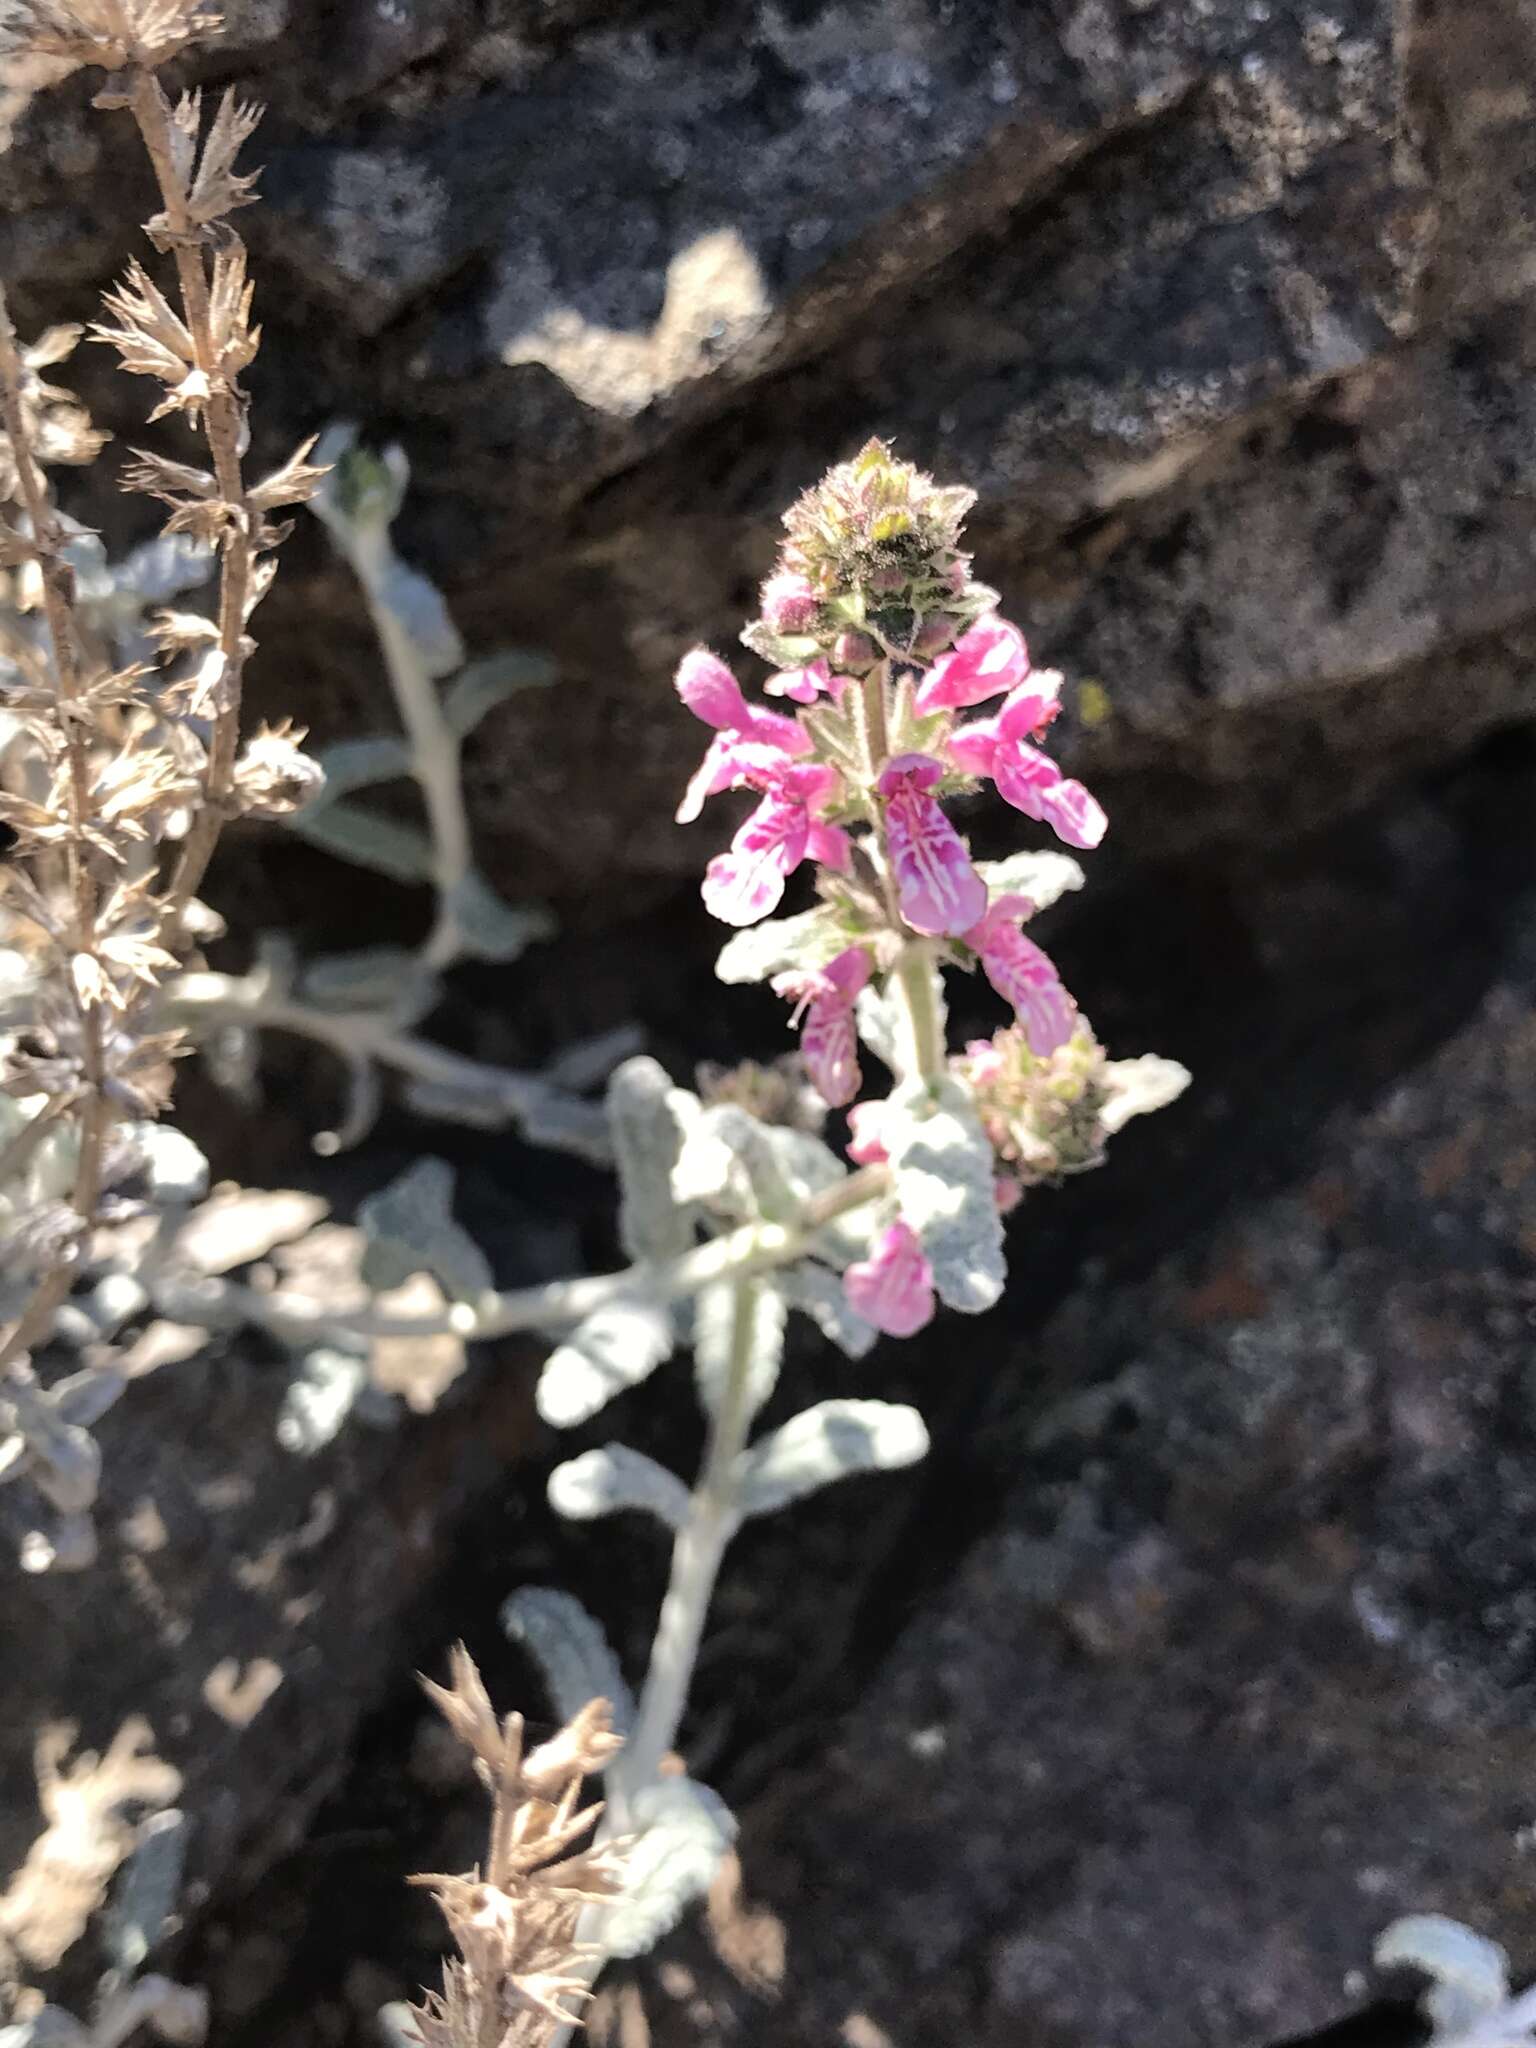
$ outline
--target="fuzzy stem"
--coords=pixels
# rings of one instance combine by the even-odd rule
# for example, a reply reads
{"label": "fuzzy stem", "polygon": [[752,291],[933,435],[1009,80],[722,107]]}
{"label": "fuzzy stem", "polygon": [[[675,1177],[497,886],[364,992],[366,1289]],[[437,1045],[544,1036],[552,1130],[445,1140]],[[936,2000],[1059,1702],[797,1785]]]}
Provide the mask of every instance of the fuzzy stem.
{"label": "fuzzy stem", "polygon": [[459,739],[446,719],[437,688],[421,660],[419,650],[394,609],[383,598],[381,574],[389,544],[387,534],[379,534],[376,545],[355,547],[352,555],[410,747],[412,776],[421,790],[434,851],[434,879],[438,896],[435,924],[419,958],[427,972],[441,971],[459,957],[462,947],[454,900],[472,868],[472,844],[462,789]]}
{"label": "fuzzy stem", "polygon": [[705,1621],[723,1554],[739,1523],[736,1503],[739,1461],[746,1444],[753,1411],[750,1383],[761,1281],[745,1278],[734,1285],[730,1350],[725,1387],[712,1412],[704,1462],[687,1519],[675,1538],[669,1584],[660,1612],[634,1735],[626,1749],[623,1775],[627,1785],[646,1785],[658,1775],[662,1759],[673,1747],[686,1702]]}
{"label": "fuzzy stem", "polygon": [[931,1085],[942,1078],[945,1070],[946,1049],[942,1004],[942,983],[930,943],[915,940],[905,947],[892,980],[901,995],[906,1019],[911,1063],[911,1076]]}
{"label": "fuzzy stem", "polygon": [[186,320],[196,355],[196,367],[208,379],[209,393],[203,413],[204,431],[221,497],[231,516],[220,547],[219,647],[223,662],[222,688],[213,731],[202,804],[182,846],[167,896],[167,944],[177,952],[187,907],[201,885],[227,813],[238,750],[243,671],[247,652],[245,616],[254,573],[253,517],[246,503],[241,464],[245,412],[238,390],[217,359],[209,284],[202,251],[204,232],[192,219],[184,183],[175,167],[169,105],[153,71],[142,67],[133,72],[128,99],[160,188]]}
{"label": "fuzzy stem", "polygon": [[[72,610],[72,575],[62,553],[63,539],[44,477],[32,451],[23,404],[24,370],[4,294],[0,292],[0,410],[29,524],[31,549],[40,576],[68,774],[67,872],[73,917],[70,951],[81,957],[95,955],[98,884],[84,837],[92,806],[89,752],[81,702],[81,681]],[[101,1188],[102,1155],[112,1115],[104,1091],[105,1077],[101,1005],[82,996],[66,961],[64,979],[71,990],[81,1031],[81,1056],[87,1089],[81,1109],[79,1153],[71,1201],[84,1229],[92,1222]],[[72,1281],[72,1262],[62,1260],[40,1285],[0,1350],[1,1368],[46,1332]]]}
{"label": "fuzzy stem", "polygon": [[458,1303],[444,1313],[419,1316],[384,1315],[368,1310],[333,1315],[312,1299],[276,1292],[269,1294],[222,1280],[168,1276],[155,1288],[158,1311],[174,1319],[223,1328],[246,1322],[268,1329],[281,1340],[308,1344],[329,1339],[456,1334],[470,1341],[529,1330],[549,1330],[575,1325],[600,1308],[628,1300],[676,1300],[691,1297],[712,1284],[771,1271],[806,1256],[818,1231],[839,1216],[882,1196],[890,1186],[887,1167],[865,1166],[809,1201],[794,1224],[753,1223],[695,1247],[670,1261],[483,1297],[479,1304]]}

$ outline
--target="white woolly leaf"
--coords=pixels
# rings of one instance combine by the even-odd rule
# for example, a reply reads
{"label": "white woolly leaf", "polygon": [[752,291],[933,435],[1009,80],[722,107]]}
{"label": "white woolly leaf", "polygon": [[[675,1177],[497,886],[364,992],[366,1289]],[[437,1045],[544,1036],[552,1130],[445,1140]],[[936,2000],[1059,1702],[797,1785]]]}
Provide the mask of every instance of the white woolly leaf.
{"label": "white woolly leaf", "polygon": [[735,1368],[743,1374],[743,1398],[749,1418],[767,1402],[776,1383],[782,1358],[786,1313],[785,1300],[774,1288],[758,1280],[721,1281],[703,1290],[696,1300],[694,1334],[695,1376],[701,1405],[711,1417],[719,1416]]}
{"label": "white woolly leaf", "polygon": [[401,737],[377,735],[345,739],[316,750],[314,756],[325,772],[325,786],[307,807],[311,815],[357,790],[410,777],[412,764],[409,747]]}
{"label": "white woolly leaf", "polygon": [[435,871],[435,854],[431,843],[425,832],[345,801],[304,807],[283,819],[286,826],[304,839],[339,858],[406,884],[431,882]]}
{"label": "white woolly leaf", "polygon": [[902,1027],[901,1006],[894,997],[885,995],[876,983],[870,982],[860,991],[856,999],[855,1014],[858,1035],[865,1045],[895,1074],[900,1068],[899,1046]]}
{"label": "white woolly leaf", "polygon": [[719,1103],[694,1111],[685,1103],[686,1137],[673,1178],[673,1196],[684,1202],[726,1199],[740,1212],[770,1221],[789,1222],[797,1216],[802,1202],[786,1169],[787,1153],[774,1142],[776,1132],[737,1103]]}
{"label": "white woolly leaf", "polygon": [[1099,1114],[1100,1125],[1108,1133],[1118,1132],[1132,1117],[1156,1111],[1174,1102],[1190,1084],[1192,1074],[1179,1063],[1150,1053],[1136,1058],[1107,1062],[1103,1072],[1107,1098]]}
{"label": "white woolly leaf", "polygon": [[611,1303],[591,1314],[549,1358],[537,1384],[536,1405],[541,1418],[555,1428],[572,1428],[594,1417],[615,1395],[645,1380],[670,1353],[674,1343],[673,1321],[661,1302],[633,1299]]}
{"label": "white woolly leaf", "polygon": [[1388,1925],[1375,1944],[1374,1959],[1379,1968],[1410,1965],[1434,1979],[1434,1987],[1424,1998],[1425,2007],[1434,2023],[1436,2036],[1452,2037],[1498,2011],[1509,1999],[1508,1957],[1504,1948],[1447,1915],[1428,1913],[1405,1916]]}
{"label": "white woolly leaf", "polygon": [[48,1404],[62,1424],[89,1430],[114,1406],[125,1390],[127,1383],[124,1373],[111,1363],[89,1366],[53,1383],[47,1391]]}
{"label": "white woolly leaf", "polygon": [[531,943],[551,936],[554,926],[550,913],[538,907],[512,906],[502,900],[477,870],[465,875],[450,901],[464,950],[476,958],[504,965],[517,959]]}
{"label": "white woolly leaf", "polygon": [[964,1313],[980,1313],[993,1306],[1003,1291],[1006,1276],[1002,1224],[995,1199],[993,1150],[965,1087],[951,1077],[930,1087],[912,1082],[891,1093],[881,1123],[881,1137],[888,1151],[899,1211],[919,1237],[933,1270],[936,1291],[946,1304]]}
{"label": "white woolly leaf", "polygon": [[503,1602],[499,1618],[505,1635],[525,1648],[543,1675],[555,1717],[562,1722],[572,1719],[596,1697],[610,1702],[615,1733],[627,1736],[635,1723],[634,1701],[601,1625],[574,1596],[552,1588],[523,1587]]}
{"label": "white woolly leaf", "polygon": [[129,1125],[126,1133],[139,1155],[149,1197],[158,1204],[169,1206],[199,1202],[207,1196],[209,1184],[208,1160],[195,1143],[175,1127],[162,1122],[142,1122]]}
{"label": "white woolly leaf", "polygon": [[606,1103],[620,1185],[619,1235],[626,1253],[635,1261],[664,1261],[684,1253],[695,1239],[692,1218],[674,1200],[671,1177],[684,1141],[678,1106],[692,1100],[674,1089],[668,1076],[655,1060],[641,1056],[626,1061],[614,1071],[607,1090]]}
{"label": "white woolly leaf", "polygon": [[370,1378],[367,1359],[324,1345],[305,1353],[297,1362],[279,1410],[275,1433],[277,1442],[284,1450],[301,1457],[312,1457],[333,1442],[368,1389]]}
{"label": "white woolly leaf", "polygon": [[630,1803],[631,1834],[626,1837],[622,1870],[623,1891],[603,1912],[599,1926],[602,1947],[608,1955],[627,1959],[645,1954],[676,1925],[690,1905],[709,1891],[721,1861],[736,1838],[737,1822],[718,1795],[690,1778],[677,1776],[642,1787]]}
{"label": "white woolly leaf", "polygon": [[78,2020],[61,2007],[46,2005],[26,2020],[0,2029],[0,2048],[88,2048],[90,2036]]}
{"label": "white woolly leaf", "polygon": [[358,1207],[358,1222],[368,1240],[362,1262],[362,1278],[375,1290],[388,1290],[423,1271],[436,1277],[451,1300],[470,1301],[494,1286],[492,1271],[484,1253],[452,1215],[454,1172],[446,1161],[426,1155]]}
{"label": "white woolly leaf", "polygon": [[683,1526],[689,1513],[690,1495],[682,1481],[655,1460],[630,1447],[616,1443],[593,1449],[557,1467],[548,1480],[547,1493],[551,1507],[567,1520],[593,1520],[619,1511],[638,1510],[650,1514],[675,1531]]}
{"label": "white woolly leaf", "polygon": [[735,933],[718,955],[715,971],[718,979],[727,984],[760,983],[773,974],[795,968],[822,967],[850,944],[849,936],[828,907],[820,906],[787,919],[769,919]]}
{"label": "white woolly leaf", "polygon": [[1005,894],[1017,894],[1029,898],[1038,910],[1043,910],[1069,892],[1079,890],[1084,886],[1085,876],[1080,864],[1068,856],[1052,851],[1021,850],[999,861],[977,863],[976,867],[992,899]]}
{"label": "white woolly leaf", "polygon": [[879,1332],[851,1307],[839,1278],[820,1264],[807,1260],[778,1274],[773,1284],[789,1306],[807,1315],[827,1337],[854,1360],[865,1356],[877,1340]]}
{"label": "white woolly leaf", "polygon": [[737,1464],[737,1502],[743,1517],[770,1513],[837,1480],[860,1473],[901,1468],[921,1460],[930,1442],[920,1413],[910,1406],[869,1400],[833,1399],[814,1405],[744,1452]]}
{"label": "white woolly leaf", "polygon": [[455,676],[444,692],[442,707],[446,721],[460,739],[471,733],[491,710],[521,690],[552,685],[557,673],[554,663],[545,656],[524,650],[509,649],[469,663]]}

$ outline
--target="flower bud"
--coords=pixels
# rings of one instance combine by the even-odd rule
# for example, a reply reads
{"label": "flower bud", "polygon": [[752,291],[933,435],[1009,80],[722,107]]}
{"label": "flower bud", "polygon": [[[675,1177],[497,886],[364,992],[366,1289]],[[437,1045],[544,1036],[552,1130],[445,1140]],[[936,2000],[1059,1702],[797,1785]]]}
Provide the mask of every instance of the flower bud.
{"label": "flower bud", "polygon": [[808,633],[815,627],[820,606],[819,601],[808,580],[800,574],[786,570],[771,577],[762,587],[760,594],[761,618],[773,633],[794,635]]}

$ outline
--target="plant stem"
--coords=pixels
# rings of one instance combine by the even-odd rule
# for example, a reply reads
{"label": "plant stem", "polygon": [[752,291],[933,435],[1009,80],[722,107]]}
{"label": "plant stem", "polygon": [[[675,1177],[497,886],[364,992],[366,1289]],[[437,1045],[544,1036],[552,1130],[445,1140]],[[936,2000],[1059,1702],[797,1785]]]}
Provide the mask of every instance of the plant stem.
{"label": "plant stem", "polygon": [[663,1758],[673,1747],[686,1702],[705,1621],[722,1558],[739,1522],[736,1506],[737,1469],[754,1413],[750,1386],[760,1281],[749,1277],[734,1284],[730,1353],[725,1387],[712,1412],[704,1461],[686,1522],[675,1537],[668,1589],[661,1607],[635,1731],[624,1753],[623,1779],[627,1787],[644,1786],[656,1778]]}
{"label": "plant stem", "polygon": [[768,1272],[805,1256],[817,1232],[837,1217],[884,1194],[890,1182],[887,1167],[864,1167],[810,1200],[794,1224],[750,1223],[662,1263],[487,1296],[478,1304],[458,1303],[444,1313],[420,1316],[383,1315],[370,1310],[334,1314],[313,1300],[277,1291],[269,1294],[223,1280],[169,1275],[155,1288],[158,1311],[174,1319],[227,1328],[243,1321],[268,1329],[283,1340],[309,1344],[327,1339],[456,1334],[471,1340],[532,1330],[546,1331],[575,1325],[600,1308],[629,1300],[683,1300],[715,1282]]}
{"label": "plant stem", "polygon": [[454,900],[472,868],[472,843],[462,789],[459,739],[444,714],[439,693],[412,638],[384,594],[383,581],[391,549],[387,531],[355,536],[349,551],[385,661],[385,665],[410,747],[411,773],[422,794],[434,851],[434,881],[439,895],[434,926],[419,957],[424,971],[439,972],[459,957],[462,944]]}
{"label": "plant stem", "polygon": [[941,979],[930,945],[924,941],[911,941],[903,950],[893,979],[902,996],[907,1024],[912,1077],[931,1085],[943,1077],[946,1061]]}

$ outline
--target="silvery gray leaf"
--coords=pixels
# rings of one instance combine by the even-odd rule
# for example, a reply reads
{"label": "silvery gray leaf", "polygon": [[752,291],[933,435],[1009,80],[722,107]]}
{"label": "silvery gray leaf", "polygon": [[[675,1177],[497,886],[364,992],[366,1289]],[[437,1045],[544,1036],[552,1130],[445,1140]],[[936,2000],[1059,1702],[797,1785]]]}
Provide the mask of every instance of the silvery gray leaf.
{"label": "silvery gray leaf", "polygon": [[690,1510],[690,1493],[678,1477],[647,1455],[616,1442],[590,1451],[555,1468],[548,1482],[547,1495],[553,1509],[567,1520],[594,1520],[613,1513],[636,1510],[648,1513],[675,1531],[683,1526]]}
{"label": "silvery gray leaf", "polygon": [[806,1260],[777,1274],[773,1284],[789,1306],[807,1315],[828,1338],[853,1359],[864,1358],[878,1339],[877,1329],[851,1307],[838,1276],[813,1260]]}
{"label": "silvery gray leaf", "polygon": [[608,1084],[606,1104],[620,1186],[619,1235],[626,1253],[632,1260],[662,1262],[681,1255],[694,1242],[693,1217],[673,1200],[672,1179],[684,1136],[670,1078],[655,1060],[639,1055],[616,1068]]}
{"label": "silvery gray leaf", "polygon": [[179,1894],[190,1830],[186,1816],[177,1809],[165,1809],[149,1815],[136,1832],[135,1845],[117,1880],[112,1899],[103,1917],[106,1950],[114,1966],[126,1974],[136,1974],[161,1939]]}
{"label": "silvery gray leaf", "polygon": [[784,1125],[760,1125],[761,1129],[784,1182],[798,1206],[836,1186],[848,1177],[847,1165],[824,1141],[813,1133]]}
{"label": "silvery gray leaf", "polygon": [[496,893],[477,870],[466,875],[453,895],[451,907],[465,952],[486,961],[505,965],[517,959],[531,943],[551,937],[555,922],[547,910],[537,907],[508,905]]}
{"label": "silvery gray leaf", "polygon": [[690,1905],[707,1893],[723,1858],[735,1840],[738,1824],[719,1796],[690,1778],[677,1776],[642,1787],[631,1800],[631,1833],[626,1840],[621,1893],[602,1913],[596,1927],[603,1950],[613,1957],[630,1958],[645,1954],[676,1925]]}
{"label": "silvery gray leaf", "polygon": [[412,771],[412,757],[405,739],[389,735],[370,735],[338,741],[315,750],[314,757],[326,774],[323,788],[306,809],[309,816],[315,816],[341,798],[362,789],[409,778]]}
{"label": "silvery gray leaf", "polygon": [[1135,1116],[1151,1113],[1174,1102],[1185,1090],[1193,1079],[1188,1069],[1176,1061],[1149,1054],[1134,1058],[1107,1062],[1103,1071],[1107,1098],[1100,1112],[1099,1123],[1106,1133],[1116,1133]]}
{"label": "silvery gray leaf", "polygon": [[307,1352],[297,1359],[281,1404],[275,1430],[276,1440],[284,1450],[301,1457],[312,1457],[335,1440],[369,1383],[369,1368],[365,1358],[323,1345]]}
{"label": "silvery gray leaf", "polygon": [[1084,887],[1085,876],[1080,864],[1068,856],[1052,851],[1022,850],[998,861],[976,863],[976,870],[986,884],[989,896],[993,900],[1004,894],[1019,894],[1031,900],[1037,911],[1045,909],[1067,893]]}
{"label": "silvery gray leaf", "polygon": [[550,686],[556,679],[557,669],[550,657],[527,650],[508,649],[468,663],[446,687],[442,707],[446,721],[460,740],[469,735],[492,709],[524,689]]}
{"label": "silvery gray leaf", "polygon": [[141,1122],[127,1126],[127,1132],[140,1157],[149,1196],[154,1202],[166,1206],[195,1203],[207,1197],[209,1182],[208,1159],[185,1133],[164,1122]]}
{"label": "silvery gray leaf", "polygon": [[793,969],[824,966],[850,943],[849,935],[829,908],[822,906],[789,918],[766,920],[736,932],[719,953],[715,971],[718,979],[727,984],[761,983],[773,974]]}
{"label": "silvery gray leaf", "polygon": [[433,846],[424,831],[344,801],[299,809],[284,819],[285,828],[335,856],[405,884],[430,883],[436,870]]}
{"label": "silvery gray leaf", "polygon": [[453,674],[465,661],[465,648],[440,590],[424,573],[408,564],[390,549],[372,580],[374,600],[390,611],[407,635],[427,676],[434,680]]}
{"label": "silvery gray leaf", "polygon": [[[300,986],[304,1001],[324,1009],[338,1011],[387,1011],[400,1014],[402,1021],[419,1021],[437,1001],[440,989],[432,977],[421,972],[416,954],[401,947],[375,946],[337,954],[321,955],[306,964]],[[402,1010],[402,996],[413,998]]]}
{"label": "silvery gray leaf", "polygon": [[518,1119],[525,1139],[543,1149],[560,1151],[602,1167],[613,1166],[612,1136],[604,1106],[549,1088],[533,1092],[519,1110]]}
{"label": "silvery gray leaf", "polygon": [[1436,2037],[1452,2036],[1495,2014],[1509,1999],[1508,1953],[1499,1945],[1449,1916],[1430,1913],[1403,1916],[1386,1927],[1374,1946],[1374,1961],[1380,1969],[1402,1966],[1417,1968],[1435,1981],[1423,2004],[1434,2022]]}
{"label": "silvery gray leaf", "polygon": [[540,1071],[541,1078],[552,1086],[578,1091],[607,1082],[620,1064],[638,1053],[644,1041],[644,1032],[633,1024],[619,1026],[607,1031],[574,1041],[558,1050]]}
{"label": "silvery gray leaf", "polygon": [[595,1697],[610,1702],[614,1731],[627,1738],[634,1725],[634,1700],[600,1624],[571,1594],[549,1588],[525,1586],[504,1601],[499,1617],[505,1635],[526,1649],[538,1666],[546,1684],[553,1713],[562,1722],[573,1718]]}
{"label": "silvery gray leaf", "polygon": [[755,1415],[772,1395],[781,1366],[787,1306],[778,1290],[760,1278],[721,1281],[701,1291],[696,1300],[693,1340],[696,1384],[702,1408],[711,1416],[719,1416],[733,1376],[733,1366],[739,1365],[744,1377],[742,1396],[747,1416]]}
{"label": "silvery gray leaf", "polygon": [[663,1303],[636,1298],[612,1303],[590,1315],[548,1359],[539,1380],[535,1403],[541,1418],[555,1428],[575,1427],[593,1417],[617,1394],[643,1381],[670,1355],[675,1339],[671,1315]]}
{"label": "silvery gray leaf", "polygon": [[454,1169],[441,1159],[429,1156],[419,1159],[384,1188],[361,1203],[356,1217],[367,1238],[361,1273],[370,1288],[386,1289],[398,1286],[417,1272],[432,1273],[452,1300],[471,1301],[494,1286],[492,1272],[484,1253],[452,1215]]}
{"label": "silvery gray leaf", "polygon": [[871,1400],[833,1399],[814,1405],[744,1452],[738,1462],[737,1501],[743,1517],[770,1513],[836,1480],[864,1472],[899,1469],[919,1461],[927,1452],[929,1439],[920,1413],[910,1406]]}
{"label": "silvery gray leaf", "polygon": [[933,1270],[935,1290],[946,1304],[964,1313],[980,1313],[993,1306],[1001,1295],[1006,1277],[1003,1228],[995,1197],[993,1150],[966,1088],[952,1077],[930,1087],[918,1081],[900,1086],[889,1096],[881,1125],[901,1214],[919,1237]]}
{"label": "silvery gray leaf", "polygon": [[900,1005],[894,998],[885,996],[874,981],[860,991],[855,1003],[855,1017],[859,1039],[895,1074],[900,1068],[901,1017]]}
{"label": "silvery gray leaf", "polygon": [[100,1364],[87,1367],[76,1373],[54,1382],[47,1390],[47,1402],[63,1425],[89,1429],[114,1406],[125,1390],[127,1383],[124,1373],[111,1364]]}
{"label": "silvery gray leaf", "polygon": [[[778,1145],[781,1129],[765,1125],[739,1104],[724,1102],[685,1112],[686,1136],[673,1178],[673,1193],[680,1201],[724,1201],[740,1214],[759,1217],[766,1221],[791,1222],[799,1215],[802,1199],[786,1168],[789,1163],[805,1164],[800,1151]],[[819,1146],[819,1140],[808,1138],[809,1147]]]}

